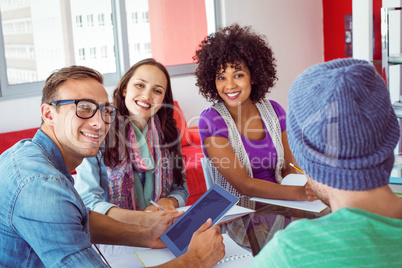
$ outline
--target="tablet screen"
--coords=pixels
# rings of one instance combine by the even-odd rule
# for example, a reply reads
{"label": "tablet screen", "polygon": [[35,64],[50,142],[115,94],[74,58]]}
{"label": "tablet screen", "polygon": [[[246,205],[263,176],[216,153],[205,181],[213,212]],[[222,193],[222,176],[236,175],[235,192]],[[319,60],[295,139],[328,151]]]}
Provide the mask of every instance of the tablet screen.
{"label": "tablet screen", "polygon": [[202,224],[206,222],[208,218],[212,218],[212,224],[215,224],[231,207],[237,203],[238,199],[218,185],[214,184],[202,197],[186,211],[184,215],[177,220],[161,237],[162,240],[166,245],[177,257],[186,252],[193,234]]}

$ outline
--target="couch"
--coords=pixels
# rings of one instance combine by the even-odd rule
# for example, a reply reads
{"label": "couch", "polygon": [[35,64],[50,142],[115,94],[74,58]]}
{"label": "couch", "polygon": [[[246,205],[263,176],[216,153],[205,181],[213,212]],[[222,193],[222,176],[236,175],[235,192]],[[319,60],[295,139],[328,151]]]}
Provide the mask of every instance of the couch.
{"label": "couch", "polygon": [[4,133],[0,133],[0,154],[1,154],[6,150],[12,146],[17,142],[20,140],[33,137],[39,128],[30,128],[32,129],[28,129],[10,132]]}
{"label": "couch", "polygon": [[[175,101],[174,117],[176,120],[177,127],[179,128],[180,132],[182,151],[184,158],[185,172],[187,180],[187,184],[190,194],[186,205],[191,205],[206,191],[206,187],[201,163],[201,159],[203,156],[202,150],[200,144],[200,139],[198,131],[198,127],[188,127],[187,123],[178,103]],[[32,128],[23,130],[3,133],[0,133],[0,154],[9,148],[21,139],[32,138],[35,134],[38,128]]]}
{"label": "couch", "polygon": [[174,117],[176,121],[176,124],[180,132],[181,141],[182,153],[184,157],[185,173],[186,176],[188,189],[190,193],[187,203],[187,205],[191,205],[207,190],[206,186],[203,172],[202,167],[201,160],[204,156],[201,147],[201,143],[199,134],[198,127],[188,127],[184,116],[177,101],[174,101]]}

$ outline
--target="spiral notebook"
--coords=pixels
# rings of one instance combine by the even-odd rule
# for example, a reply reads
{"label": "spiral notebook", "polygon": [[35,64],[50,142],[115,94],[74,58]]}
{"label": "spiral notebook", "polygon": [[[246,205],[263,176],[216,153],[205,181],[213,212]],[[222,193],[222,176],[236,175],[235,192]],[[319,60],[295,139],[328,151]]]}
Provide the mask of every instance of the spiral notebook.
{"label": "spiral notebook", "polygon": [[[225,245],[225,251],[226,253],[224,258],[213,267],[220,268],[227,268],[244,267],[248,267],[252,262],[253,258],[252,253],[238,245],[227,234],[223,234],[223,242]],[[162,249],[151,249],[139,250],[134,252],[135,254],[143,265],[143,267],[148,267],[153,266],[160,265],[169,261],[175,258],[175,256],[167,247]]]}

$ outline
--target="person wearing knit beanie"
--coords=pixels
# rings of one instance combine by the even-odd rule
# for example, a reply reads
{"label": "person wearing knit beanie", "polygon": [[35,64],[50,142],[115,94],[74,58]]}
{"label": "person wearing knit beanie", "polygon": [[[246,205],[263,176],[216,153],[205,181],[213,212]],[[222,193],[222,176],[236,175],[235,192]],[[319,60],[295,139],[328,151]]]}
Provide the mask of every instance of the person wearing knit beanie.
{"label": "person wearing knit beanie", "polygon": [[384,81],[369,62],[355,59],[339,59],[312,66],[296,78],[291,87],[288,97],[287,131],[290,148],[296,160],[305,173],[309,184],[313,190],[322,201],[331,207],[332,213],[314,220],[304,219],[294,222],[284,230],[276,233],[274,237],[255,258],[251,267],[299,267],[303,266],[316,267],[373,266],[398,267],[402,266],[402,255],[398,252],[402,246],[402,200],[392,192],[388,185],[390,173],[394,162],[394,150],[400,138],[400,127],[392,107],[388,90]]}
{"label": "person wearing knit beanie", "polygon": [[301,168],[311,177],[317,181],[337,189],[359,191],[372,189],[388,184],[390,172],[393,166],[394,158],[394,149],[400,137],[398,122],[390,102],[390,97],[386,86],[383,80],[372,65],[365,61],[352,59],[340,59],[311,67],[297,78],[292,85],[288,97],[287,133],[291,150]]}

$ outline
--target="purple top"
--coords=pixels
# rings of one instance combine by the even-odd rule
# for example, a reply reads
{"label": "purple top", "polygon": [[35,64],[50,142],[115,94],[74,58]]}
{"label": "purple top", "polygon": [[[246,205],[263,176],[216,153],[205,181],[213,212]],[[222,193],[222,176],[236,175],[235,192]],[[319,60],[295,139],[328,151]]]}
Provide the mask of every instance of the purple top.
{"label": "purple top", "polygon": [[[254,178],[262,179],[267,181],[276,182],[275,175],[275,169],[277,161],[277,155],[275,147],[263,120],[263,123],[266,135],[262,140],[250,140],[246,138],[239,132],[242,141],[249,158]],[[228,138],[228,128],[224,120],[216,110],[212,108],[208,108],[202,112],[199,121],[199,129],[201,140],[202,141],[206,138],[211,136]],[[280,126],[282,132],[286,130],[286,114],[284,110],[277,102],[270,100],[270,102],[274,109],[279,119]],[[202,147],[204,154],[208,157],[207,153],[202,142]]]}

